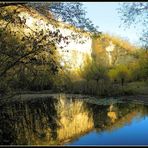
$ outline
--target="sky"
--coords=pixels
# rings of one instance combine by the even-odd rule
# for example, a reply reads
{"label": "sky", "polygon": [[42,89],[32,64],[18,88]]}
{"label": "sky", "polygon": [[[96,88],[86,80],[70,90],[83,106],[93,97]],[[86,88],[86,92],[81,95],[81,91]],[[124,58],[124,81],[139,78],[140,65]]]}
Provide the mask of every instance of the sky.
{"label": "sky", "polygon": [[133,27],[130,27],[129,29],[122,25],[123,26],[119,27],[121,24],[121,20],[119,15],[117,11],[117,8],[119,8],[119,2],[83,2],[84,7],[87,12],[86,16],[97,26],[99,26],[99,29],[97,30],[104,32],[104,33],[108,33],[112,35],[116,35],[126,39],[130,42],[138,45],[139,37],[139,30]]}

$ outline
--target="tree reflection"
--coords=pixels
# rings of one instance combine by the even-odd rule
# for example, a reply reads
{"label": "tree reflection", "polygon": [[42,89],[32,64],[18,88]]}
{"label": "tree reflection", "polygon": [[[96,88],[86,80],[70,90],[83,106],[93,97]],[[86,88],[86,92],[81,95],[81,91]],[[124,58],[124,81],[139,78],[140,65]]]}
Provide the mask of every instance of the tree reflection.
{"label": "tree reflection", "polygon": [[10,102],[6,104],[2,104],[0,108],[1,112],[0,113],[0,144],[11,144],[40,145],[44,145],[63,144],[71,141],[95,129],[99,132],[104,131],[112,131],[115,129],[123,127],[125,124],[129,124],[136,116],[144,116],[148,114],[148,107],[141,104],[136,104],[132,102],[126,103],[110,103],[105,105],[101,105],[89,103],[77,97],[68,97],[64,95],[60,95],[55,97],[33,99],[26,101]]}

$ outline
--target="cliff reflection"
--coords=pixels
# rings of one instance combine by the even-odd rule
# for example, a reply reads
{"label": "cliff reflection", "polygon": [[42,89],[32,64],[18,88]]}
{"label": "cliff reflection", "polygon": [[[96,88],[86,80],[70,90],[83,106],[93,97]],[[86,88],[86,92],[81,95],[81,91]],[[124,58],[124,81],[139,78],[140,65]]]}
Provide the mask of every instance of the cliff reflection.
{"label": "cliff reflection", "polygon": [[113,104],[111,104],[109,108],[109,112],[107,114],[109,118],[110,118],[112,123],[114,123],[117,118],[116,112],[111,110],[113,110]]}
{"label": "cliff reflection", "polygon": [[71,141],[93,130],[97,130],[99,132],[106,130],[113,130],[121,127],[125,125],[125,124],[129,124],[132,119],[137,116],[143,116],[147,114],[148,110],[145,106],[141,104],[129,103],[120,103],[103,105],[93,104],[87,102],[82,99],[76,98],[68,98],[64,95],[60,95],[56,98],[36,99],[29,100],[31,101],[15,102],[7,103],[0,106],[0,144],[16,144],[23,145],[21,144],[30,145],[42,145],[63,144]]}

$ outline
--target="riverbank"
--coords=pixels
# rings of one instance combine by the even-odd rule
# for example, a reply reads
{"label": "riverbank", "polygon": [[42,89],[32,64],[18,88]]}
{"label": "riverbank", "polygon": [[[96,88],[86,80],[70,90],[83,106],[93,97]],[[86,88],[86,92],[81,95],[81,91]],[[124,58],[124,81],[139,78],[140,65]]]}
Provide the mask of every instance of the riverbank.
{"label": "riverbank", "polygon": [[148,95],[148,86],[147,82],[143,81],[138,81],[136,82],[131,82],[126,84],[123,88],[125,95],[127,94],[128,95]]}
{"label": "riverbank", "polygon": [[[13,94],[8,97],[6,97],[2,99],[0,99],[0,103],[5,102],[5,103],[10,101],[22,101],[34,99],[49,98],[56,98],[62,96],[62,94],[66,94],[67,97],[73,98],[88,99],[88,98],[94,102],[97,100],[104,99],[115,99],[128,100],[137,101],[141,102],[148,103],[148,85],[144,82],[130,82],[132,83],[128,83],[122,87],[122,92],[118,92],[118,90],[116,90],[117,94],[112,94],[109,96],[100,96],[81,94],[70,93],[62,92],[53,92],[52,90],[34,91],[17,91],[13,93]],[[119,89],[121,90],[120,87]]]}
{"label": "riverbank", "polygon": [[127,100],[133,101],[137,101],[143,103],[148,104],[148,95],[134,95],[130,96],[123,96],[119,97],[122,99],[120,100],[129,101]]}
{"label": "riverbank", "polygon": [[23,93],[25,94],[14,95],[13,97],[6,99],[4,99],[0,100],[0,104],[2,105],[3,103],[18,102],[32,101],[36,101],[40,99],[54,99],[63,98],[64,100],[64,97],[68,98],[77,99],[81,99],[86,101],[90,103],[97,104],[103,103],[104,105],[105,101],[107,103],[117,101],[134,101],[140,103],[148,104],[148,95],[126,95],[115,97],[116,96],[108,97],[102,97],[94,96],[79,94],[74,94],[58,93],[47,93],[47,91],[45,95],[43,92],[38,93],[40,92],[34,93],[36,92],[31,92],[29,95],[29,93],[27,94]]}

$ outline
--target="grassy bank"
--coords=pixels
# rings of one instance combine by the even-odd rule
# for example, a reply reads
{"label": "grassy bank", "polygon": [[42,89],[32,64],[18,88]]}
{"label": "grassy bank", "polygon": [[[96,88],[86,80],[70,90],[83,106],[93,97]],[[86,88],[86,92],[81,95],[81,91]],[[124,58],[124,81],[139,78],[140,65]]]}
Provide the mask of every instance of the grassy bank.
{"label": "grassy bank", "polygon": [[141,81],[143,82],[132,82],[125,85],[123,89],[124,90],[124,94],[129,95],[148,95],[148,86],[147,82]]}
{"label": "grassy bank", "polygon": [[[5,98],[1,99],[7,101],[12,99],[13,100],[21,100],[25,98],[31,99],[40,98],[51,97],[56,96],[56,95],[61,93],[65,93],[68,95],[72,95],[80,98],[83,96],[87,96],[85,97],[88,98],[92,98],[90,99],[97,98],[101,99],[106,98],[122,98],[126,100],[128,99],[137,100],[148,101],[148,86],[147,82],[143,81],[136,81],[138,82],[125,83],[122,87],[120,84],[114,85],[113,84],[106,93],[106,94],[101,95],[91,94],[87,94],[79,92],[68,92],[60,91],[62,92],[57,92],[53,90],[47,90],[37,91],[33,91],[25,90],[27,91],[20,90],[13,92],[9,95],[4,97]],[[93,89],[93,85],[91,88]]]}

